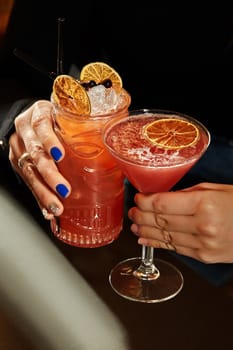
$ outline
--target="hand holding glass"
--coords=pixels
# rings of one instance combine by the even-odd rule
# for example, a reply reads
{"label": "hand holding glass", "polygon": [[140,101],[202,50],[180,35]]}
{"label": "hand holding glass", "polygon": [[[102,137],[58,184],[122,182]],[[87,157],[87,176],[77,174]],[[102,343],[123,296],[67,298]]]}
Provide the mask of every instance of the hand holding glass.
{"label": "hand holding glass", "polygon": [[[143,193],[151,193],[169,191],[195,164],[205,152],[210,142],[210,135],[205,126],[193,118],[177,112],[156,110],[145,110],[131,111],[128,117],[120,118],[111,121],[106,124],[103,131],[103,138],[105,146],[116,160],[126,176],[133,186],[139,191]],[[120,295],[131,300],[149,303],[161,302],[170,299],[179,293],[183,286],[183,277],[180,271],[176,267],[165,261],[158,259],[154,259],[153,255],[154,249],[151,247],[142,246],[142,257],[138,257],[125,260],[117,264],[112,270],[110,274],[110,283],[113,289]],[[167,119],[172,123],[177,120],[185,121],[188,127],[196,131],[198,136],[194,143],[181,148],[174,146],[172,150],[166,147],[159,147],[148,138],[149,129],[145,132],[147,126],[160,119]],[[190,130],[180,130],[166,136],[173,143],[184,134],[187,142],[190,142],[187,137]],[[161,133],[161,143],[165,142]],[[155,130],[157,136],[159,130]],[[149,136],[153,139],[153,133]]]}

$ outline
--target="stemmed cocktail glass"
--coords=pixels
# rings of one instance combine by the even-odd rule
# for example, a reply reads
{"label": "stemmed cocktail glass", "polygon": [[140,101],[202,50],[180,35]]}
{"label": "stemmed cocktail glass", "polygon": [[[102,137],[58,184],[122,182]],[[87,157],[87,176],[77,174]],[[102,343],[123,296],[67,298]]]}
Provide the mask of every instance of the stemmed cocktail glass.
{"label": "stemmed cocktail glass", "polygon": [[[189,171],[205,152],[210,142],[210,135],[205,126],[193,118],[183,114],[171,111],[142,109],[130,112],[128,117],[112,120],[105,125],[103,133],[103,140],[106,147],[115,159],[132,185],[141,193],[151,193],[168,191]],[[177,295],[183,287],[183,276],[177,268],[168,262],[153,257],[154,249],[143,245],[141,257],[130,258],[120,262],[113,268],[110,274],[110,283],[113,289],[120,295],[128,299],[141,302],[152,303],[168,300]]]}

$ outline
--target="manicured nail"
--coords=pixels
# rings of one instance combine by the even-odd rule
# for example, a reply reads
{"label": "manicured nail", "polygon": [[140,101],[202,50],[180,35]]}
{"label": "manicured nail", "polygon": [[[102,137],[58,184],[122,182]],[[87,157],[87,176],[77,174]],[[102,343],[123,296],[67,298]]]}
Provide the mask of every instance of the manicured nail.
{"label": "manicured nail", "polygon": [[50,203],[48,206],[48,210],[54,215],[56,215],[59,211],[59,207],[54,203]]}
{"label": "manicured nail", "polygon": [[58,184],[56,187],[56,191],[64,198],[65,198],[69,191],[67,187],[63,184]]}
{"label": "manicured nail", "polygon": [[50,151],[50,153],[54,160],[57,161],[62,157],[62,153],[58,147],[52,147]]}

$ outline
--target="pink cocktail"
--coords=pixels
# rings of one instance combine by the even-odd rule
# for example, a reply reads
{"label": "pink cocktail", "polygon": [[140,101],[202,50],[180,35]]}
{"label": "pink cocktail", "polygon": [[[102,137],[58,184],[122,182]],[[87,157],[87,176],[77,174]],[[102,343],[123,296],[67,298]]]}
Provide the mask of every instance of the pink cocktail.
{"label": "pink cocktail", "polygon": [[[127,178],[138,191],[144,193],[151,193],[169,191],[195,164],[205,152],[210,142],[210,135],[206,127],[192,117],[176,112],[156,110],[139,110],[130,112],[129,116],[111,121],[106,124],[103,131],[103,140],[107,149],[115,159]],[[142,246],[142,257],[131,258],[120,262],[113,268],[110,274],[110,283],[113,289],[120,295],[130,300],[151,303],[165,301],[177,295],[183,287],[183,277],[181,273],[176,267],[165,261],[153,257],[154,247]],[[178,126],[178,128],[169,128],[169,124]],[[167,139],[173,143],[166,146]]]}
{"label": "pink cocktail", "polygon": [[163,118],[184,118],[173,112],[159,111],[153,112],[149,111],[142,114],[131,113],[129,117],[117,122],[109,123],[107,131],[105,135],[105,142],[107,147],[117,160],[129,181],[141,192],[146,193],[168,191],[181,179],[198,160],[209,144],[209,135],[207,131],[199,122],[195,121],[195,125],[198,127],[200,135],[198,142],[196,144],[186,148],[172,150],[159,148],[150,142],[144,135],[143,131],[145,126],[155,120]]}

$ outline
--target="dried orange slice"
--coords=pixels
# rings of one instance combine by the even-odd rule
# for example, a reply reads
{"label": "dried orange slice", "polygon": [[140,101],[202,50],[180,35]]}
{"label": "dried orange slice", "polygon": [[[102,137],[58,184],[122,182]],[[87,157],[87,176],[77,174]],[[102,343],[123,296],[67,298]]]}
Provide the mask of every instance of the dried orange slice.
{"label": "dried orange slice", "polygon": [[122,80],[119,74],[111,67],[105,63],[101,62],[94,62],[88,64],[83,67],[80,73],[80,80],[86,82],[91,81],[89,80],[94,80],[96,84],[100,84],[104,82],[105,80],[110,79],[112,83],[113,88],[117,90],[121,89],[123,85]]}
{"label": "dried orange slice", "polygon": [[145,136],[154,144],[159,147],[169,149],[180,149],[194,145],[198,141],[199,137],[199,130],[195,125],[188,121],[180,119],[174,118],[165,118],[163,119],[159,119],[145,126],[143,131]]}
{"label": "dried orange slice", "polygon": [[70,112],[75,113],[82,115],[90,115],[91,107],[89,97],[84,87],[74,78],[68,75],[60,75],[55,78],[53,85],[53,95],[54,101],[66,110]]}

